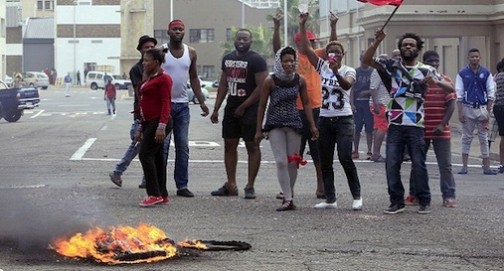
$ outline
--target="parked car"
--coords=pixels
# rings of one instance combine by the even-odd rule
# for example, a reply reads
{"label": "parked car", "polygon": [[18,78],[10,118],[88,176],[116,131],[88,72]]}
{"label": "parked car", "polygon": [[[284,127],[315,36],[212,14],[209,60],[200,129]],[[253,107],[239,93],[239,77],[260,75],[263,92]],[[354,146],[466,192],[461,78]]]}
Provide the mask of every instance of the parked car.
{"label": "parked car", "polygon": [[204,89],[211,88],[213,83],[214,82],[210,81],[204,80],[200,77],[199,76],[201,88],[206,88]]}
{"label": "parked car", "polygon": [[12,86],[13,80],[13,78],[7,75],[5,77],[4,83],[8,86]]}
{"label": "parked car", "polygon": [[218,88],[219,84],[219,80],[215,80],[214,82],[213,80],[212,87],[214,88]]}
{"label": "parked car", "polygon": [[115,74],[112,75],[113,81],[111,82],[115,85],[116,89],[128,89],[128,86],[132,84],[130,80],[128,79],[124,79],[121,75]]}
{"label": "parked car", "polygon": [[[190,84],[187,85],[188,93],[188,100],[189,102],[193,102],[194,104],[198,104],[199,102],[195,95],[190,85]],[[209,99],[209,93],[207,89],[202,87],[201,89],[203,94],[204,98],[205,101]]]}
{"label": "parked car", "polygon": [[41,72],[25,72],[23,76],[23,81],[25,82],[26,86],[33,87],[39,87],[43,89],[47,89],[49,85],[49,78],[45,73]]}
{"label": "parked car", "polygon": [[18,121],[23,114],[24,109],[32,109],[37,106],[38,106],[40,101],[38,89],[36,87],[22,88],[9,88],[6,83],[0,80],[0,118],[4,118],[9,122],[14,122]]}

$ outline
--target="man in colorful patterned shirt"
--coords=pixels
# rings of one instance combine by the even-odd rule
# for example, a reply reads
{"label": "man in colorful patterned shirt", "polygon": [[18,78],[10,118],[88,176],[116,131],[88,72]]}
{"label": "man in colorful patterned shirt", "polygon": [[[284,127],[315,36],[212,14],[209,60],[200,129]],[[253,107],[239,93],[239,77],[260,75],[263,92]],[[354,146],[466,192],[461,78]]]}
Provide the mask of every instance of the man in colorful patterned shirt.
{"label": "man in colorful patterned shirt", "polygon": [[412,169],[416,177],[414,181],[415,189],[415,196],[419,199],[420,207],[417,213],[424,214],[430,213],[430,207],[431,195],[428,180],[427,168],[425,163],[426,157],[424,150],[425,146],[424,135],[424,99],[428,84],[435,84],[443,88],[449,86],[447,82],[441,81],[434,68],[420,63],[417,59],[419,52],[423,47],[423,42],[417,34],[407,33],[398,40],[398,48],[401,52],[401,61],[384,58],[373,58],[377,48],[385,37],[385,33],[380,30],[375,33],[375,40],[366,51],[363,57],[363,62],[377,69],[383,79],[386,86],[390,86],[391,99],[387,106],[387,113],[389,124],[386,146],[386,171],[388,188],[391,204],[384,212],[388,214],[395,214],[404,211],[404,187],[401,180],[400,170],[404,151],[406,147],[411,155]]}

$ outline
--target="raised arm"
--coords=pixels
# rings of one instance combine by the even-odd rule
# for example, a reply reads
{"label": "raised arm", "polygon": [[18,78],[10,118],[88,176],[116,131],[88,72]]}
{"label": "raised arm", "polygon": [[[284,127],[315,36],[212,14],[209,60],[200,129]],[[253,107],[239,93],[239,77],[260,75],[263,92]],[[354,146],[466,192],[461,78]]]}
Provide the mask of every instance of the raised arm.
{"label": "raised arm", "polygon": [[277,12],[273,17],[274,26],[273,39],[273,51],[274,55],[281,47],[280,30],[280,28],[281,22],[283,18],[283,15],[280,13],[282,12]]}
{"label": "raised arm", "polygon": [[337,40],[337,34],[336,25],[339,19],[339,17],[332,12],[330,11],[329,17],[330,23],[331,32],[330,33],[330,37],[329,41],[333,41]]}
{"label": "raised arm", "polygon": [[302,49],[301,51],[306,55],[307,55],[310,62],[314,67],[317,67],[319,58],[316,54],[312,47],[310,42],[306,34],[306,30],[305,25],[309,15],[308,13],[301,13],[299,16],[299,21]]}
{"label": "raised arm", "polygon": [[364,53],[362,61],[363,61],[363,63],[367,65],[375,68],[378,70],[383,70],[382,66],[376,64],[373,60],[373,56],[374,56],[379,45],[384,39],[387,35],[381,30],[379,30],[375,32],[375,39]]}

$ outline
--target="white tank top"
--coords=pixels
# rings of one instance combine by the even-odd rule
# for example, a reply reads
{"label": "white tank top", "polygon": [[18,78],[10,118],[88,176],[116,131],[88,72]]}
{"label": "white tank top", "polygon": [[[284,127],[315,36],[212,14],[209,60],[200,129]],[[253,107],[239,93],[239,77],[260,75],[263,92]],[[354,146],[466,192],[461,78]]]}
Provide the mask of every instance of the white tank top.
{"label": "white tank top", "polygon": [[173,81],[172,94],[171,98],[173,103],[188,103],[188,96],[187,92],[189,80],[189,72],[191,61],[188,46],[185,44],[183,44],[183,55],[179,58],[174,57],[168,49],[167,53],[165,55],[165,63],[163,63],[162,67],[171,77]]}

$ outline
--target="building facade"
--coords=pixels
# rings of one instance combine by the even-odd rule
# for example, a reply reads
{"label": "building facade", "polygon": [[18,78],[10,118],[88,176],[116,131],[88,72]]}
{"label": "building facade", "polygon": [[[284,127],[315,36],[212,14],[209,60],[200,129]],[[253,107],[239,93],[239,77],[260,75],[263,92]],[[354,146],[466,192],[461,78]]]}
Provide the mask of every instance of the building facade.
{"label": "building facade", "polygon": [[55,7],[55,29],[56,35],[54,47],[55,47],[55,67],[60,77],[70,72],[74,79],[78,71],[80,74],[81,80],[84,84],[84,78],[88,71],[95,70],[118,74],[121,73],[120,65],[121,45],[121,19],[120,0],[58,0]]}
{"label": "building facade", "polygon": [[[399,37],[408,32],[415,33],[422,37],[425,42],[424,50],[436,50],[440,55],[441,61],[440,70],[454,79],[459,69],[467,65],[467,52],[472,48],[478,48],[481,53],[481,64],[495,72],[495,65],[504,55],[504,30],[502,26],[504,22],[504,0],[407,0],[401,5],[392,19],[385,29],[387,36],[378,50],[377,54],[386,53],[390,54],[396,47]],[[325,15],[330,10],[336,10],[340,18],[338,25],[338,32],[339,38],[348,50],[345,60],[348,65],[359,66],[359,53],[365,50],[374,38],[374,32],[382,26],[394,9],[394,6],[383,6],[379,7],[354,1],[348,1],[343,5],[341,0],[320,0],[320,14]],[[328,37],[328,27],[327,16],[321,17],[321,36]]]}
{"label": "building facade", "polygon": [[6,5],[5,1],[0,1],[0,62],[1,60],[0,67],[0,77],[1,79],[5,79],[6,71],[6,57],[7,53],[6,40],[6,22]]}

